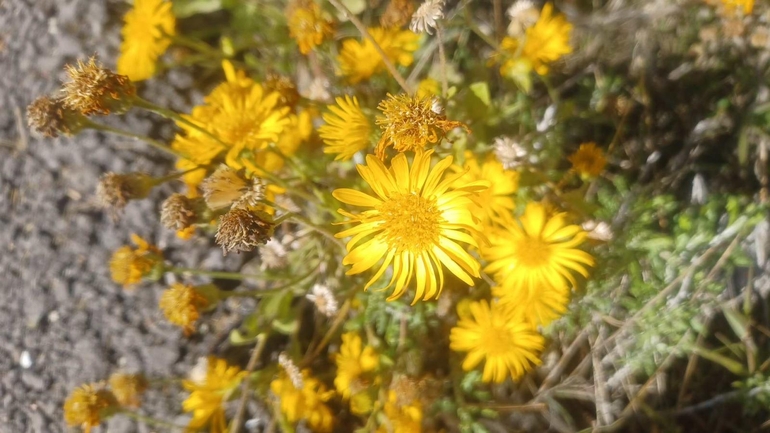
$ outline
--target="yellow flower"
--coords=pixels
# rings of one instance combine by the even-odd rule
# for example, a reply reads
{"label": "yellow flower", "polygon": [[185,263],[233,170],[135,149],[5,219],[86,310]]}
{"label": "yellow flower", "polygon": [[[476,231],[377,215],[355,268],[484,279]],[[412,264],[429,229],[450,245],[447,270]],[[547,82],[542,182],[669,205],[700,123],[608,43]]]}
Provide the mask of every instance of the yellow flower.
{"label": "yellow flower", "polygon": [[754,0],[721,0],[723,6],[725,10],[728,14],[734,14],[740,10],[744,15],[748,15],[752,13],[754,5]]}
{"label": "yellow flower", "polygon": [[464,127],[467,132],[467,127],[459,121],[448,121],[440,108],[435,105],[436,101],[430,97],[425,98],[403,94],[395,96],[388,94],[388,98],[384,100],[377,107],[383,112],[383,116],[378,116],[376,123],[382,130],[382,136],[375,149],[375,154],[381,159],[385,160],[385,149],[391,145],[397,152],[414,151],[422,149],[429,143],[434,144],[439,141],[439,135],[458,127]]}
{"label": "yellow flower", "polygon": [[475,368],[484,359],[485,361],[482,377],[483,382],[502,382],[509,376],[515,380],[531,369],[531,366],[540,364],[538,354],[544,347],[544,338],[535,331],[532,324],[526,321],[508,305],[482,300],[469,304],[470,316],[462,316],[450,333],[450,348],[455,351],[468,352],[462,364],[464,370],[469,371]]}
{"label": "yellow flower", "polygon": [[198,319],[200,315],[200,311],[209,305],[209,301],[192,286],[178,283],[173,283],[161,296],[159,303],[159,307],[169,322],[175,325],[182,327],[185,335],[191,335],[195,330],[195,323]]}
{"label": "yellow flower", "polygon": [[306,55],[316,46],[320,45],[324,39],[333,35],[334,29],[331,21],[325,18],[318,4],[312,0],[297,0],[289,3],[287,10],[289,32],[290,36],[297,41],[301,53]]}
{"label": "yellow flower", "polygon": [[[261,85],[246,77],[242,71],[236,72],[231,63],[224,61],[223,65],[227,80],[212,91],[204,100],[204,104],[193,108],[191,115],[185,117],[190,121],[217,137],[219,141],[182,122],[177,123],[182,130],[173,141],[172,147],[189,156],[189,160],[180,160],[177,165],[182,171],[196,166],[209,164],[216,158],[224,154],[226,164],[235,170],[246,168],[257,175],[263,171],[273,172],[282,168],[284,160],[267,149],[270,143],[278,143],[284,128],[291,124],[291,119],[287,116],[289,107],[279,107],[278,102],[281,95],[277,92],[266,93]],[[196,186],[205,176],[205,171],[201,170],[184,177],[190,186]]]}
{"label": "yellow flower", "polygon": [[417,97],[422,98],[429,98],[441,95],[441,87],[440,83],[436,80],[432,78],[427,78],[422,80],[418,83],[418,87],[416,93]]}
{"label": "yellow flower", "polygon": [[377,431],[379,433],[418,433],[422,431],[422,423],[423,413],[421,405],[417,400],[408,404],[399,404],[399,397],[395,391],[391,390],[388,393],[388,400],[384,403],[383,411],[387,418],[384,423],[380,425]]}
{"label": "yellow flower", "polygon": [[527,299],[543,288],[564,286],[566,279],[573,287],[577,284],[571,270],[587,277],[588,273],[586,267],[595,265],[591,255],[576,248],[586,237],[585,233],[578,225],[567,225],[565,212],[548,217],[544,206],[539,203],[528,203],[524,213],[517,222],[510,216],[502,218],[500,225],[489,231],[488,236],[492,246],[481,248],[481,254],[489,263],[485,270],[493,275],[497,283],[501,286],[495,293],[502,298],[508,298],[513,303]]}
{"label": "yellow flower", "polygon": [[350,160],[355,153],[364,149],[369,145],[369,140],[372,129],[370,122],[361,110],[356,96],[336,97],[336,105],[331,105],[327,107],[329,111],[322,116],[327,125],[321,126],[318,131],[325,144],[324,153],[337,153],[335,160]]}
{"label": "yellow flower", "polygon": [[481,166],[471,151],[465,151],[464,176],[456,182],[488,181],[491,186],[478,194],[475,208],[473,212],[484,224],[497,216],[510,214],[514,208],[514,202],[511,196],[518,190],[519,172],[506,170],[493,154],[489,154]]}
{"label": "yellow flower", "polygon": [[332,432],[334,420],[331,410],[325,403],[333,397],[334,391],[327,390],[325,385],[315,378],[310,376],[308,370],[302,370],[302,389],[298,389],[286,373],[282,372],[278,379],[273,380],[270,385],[271,390],[280,400],[281,410],[288,422],[295,423],[302,419],[306,420],[308,426],[315,432]]}
{"label": "yellow flower", "polygon": [[558,286],[551,286],[546,284],[539,286],[537,293],[532,296],[517,296],[499,286],[492,287],[492,291],[493,295],[499,298],[500,302],[510,304],[514,309],[522,318],[535,327],[539,325],[544,326],[561,317],[566,312],[570,297],[570,291],[566,284]]}
{"label": "yellow flower", "polygon": [[600,175],[606,165],[607,161],[602,150],[592,142],[580,144],[579,149],[567,158],[573,164],[573,170],[577,171],[581,176],[590,177],[595,177]]}
{"label": "yellow flower", "polygon": [[413,304],[420,299],[426,300],[439,296],[444,284],[444,267],[468,285],[474,286],[473,277],[479,277],[480,264],[458,242],[478,246],[470,233],[476,233],[477,225],[471,212],[472,206],[471,196],[490,186],[487,182],[481,181],[451,186],[462,174],[450,176],[442,180],[444,173],[452,164],[452,156],[443,159],[431,170],[430,163],[433,151],[417,151],[410,170],[405,153],[393,157],[391,168],[387,169],[383,163],[372,155],[366,156],[367,166],[357,165],[358,171],[374,192],[374,196],[351,189],[336,189],[332,195],[343,203],[372,209],[357,215],[341,210],[337,211],[359,225],[336,234],[338,238],[353,237],[347,244],[348,255],[343,259],[343,265],[353,265],[346,275],[359,274],[383,261],[378,270],[365,286],[365,290],[377,281],[393,263],[393,277],[385,289],[396,286],[388,300],[396,299],[404,294],[412,280],[416,278],[416,292]]}
{"label": "yellow flower", "polygon": [[120,55],[117,62],[117,70],[119,74],[126,75],[133,81],[140,81],[150,78],[155,74],[157,59],[164,53],[171,43],[170,39],[167,35],[175,35],[175,17],[172,11],[172,2],[162,0],[135,0],[132,8],[124,17],[125,24],[121,32],[123,39],[120,49]]}
{"label": "yellow flower", "polygon": [[114,252],[110,261],[110,270],[113,281],[126,287],[140,283],[143,278],[148,277],[159,267],[162,266],[163,258],[159,250],[137,235],[132,233],[131,240],[138,248],[132,248],[128,246],[123,246]]}
{"label": "yellow flower", "polygon": [[337,375],[334,381],[335,387],[344,399],[354,399],[357,404],[351,403],[351,409],[354,414],[359,415],[365,414],[371,410],[371,400],[367,398],[366,392],[371,382],[371,374],[379,365],[378,356],[373,347],[367,346],[362,349],[362,339],[356,332],[349,332],[342,335],[342,343],[339,354],[335,355],[335,359],[337,367]]}
{"label": "yellow flower", "polygon": [[[311,113],[306,110],[295,114],[288,114],[288,122],[276,145],[281,154],[286,155],[294,155],[301,144],[309,139],[313,129]],[[284,161],[281,156],[273,152],[266,152],[264,165],[272,167],[277,166],[283,166]]]}
{"label": "yellow flower", "polygon": [[563,56],[572,52],[570,41],[572,26],[562,14],[553,15],[553,5],[548,2],[543,8],[537,22],[526,30],[526,34],[523,42],[518,39],[507,37],[501,42],[501,50],[509,54],[509,58],[501,65],[501,74],[507,76],[511,74],[519,67],[520,58],[526,60],[538,74],[543,75],[548,73],[548,65],[559,59]]}
{"label": "yellow flower", "polygon": [[[373,44],[367,38],[360,42],[354,39],[345,39],[338,58],[342,75],[347,77],[348,81],[352,84],[360,82],[385,69],[384,62]],[[413,53],[418,48],[420,36],[408,30],[402,30],[395,28],[387,29],[378,27],[368,29],[369,33],[382,49],[388,58],[396,65],[409,66],[413,61]]]}
{"label": "yellow flower", "polygon": [[141,402],[141,395],[147,390],[148,383],[144,376],[140,374],[130,374],[116,373],[111,375],[108,382],[113,393],[120,405],[128,407],[139,407]]}
{"label": "yellow flower", "polygon": [[114,395],[104,387],[103,383],[92,383],[83,385],[73,390],[67,399],[64,404],[64,418],[66,423],[71,426],[80,426],[86,433],[90,432],[91,428],[99,425],[102,420],[110,416],[118,408],[118,403]]}
{"label": "yellow flower", "polygon": [[193,412],[193,417],[187,428],[192,431],[197,431],[208,425],[211,433],[223,433],[227,431],[224,407],[224,403],[229,399],[236,390],[247,373],[236,366],[229,366],[225,360],[211,356],[207,358],[205,376],[182,381],[183,387],[191,393],[183,403],[183,411],[188,412]]}

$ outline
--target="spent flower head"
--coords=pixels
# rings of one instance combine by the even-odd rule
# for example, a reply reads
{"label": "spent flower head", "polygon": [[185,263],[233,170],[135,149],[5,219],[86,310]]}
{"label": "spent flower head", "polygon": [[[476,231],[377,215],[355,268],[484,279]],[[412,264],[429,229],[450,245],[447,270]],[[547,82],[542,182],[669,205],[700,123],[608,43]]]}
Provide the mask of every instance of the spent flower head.
{"label": "spent flower head", "polygon": [[572,164],[574,170],[584,177],[596,177],[600,175],[606,166],[607,161],[603,151],[593,142],[581,144],[578,150],[567,158]]}
{"label": "spent flower head", "polygon": [[66,106],[62,98],[52,98],[48,96],[42,96],[35,100],[28,106],[27,111],[28,126],[35,131],[46,137],[56,138],[61,134],[67,136],[75,135],[89,126],[89,120],[79,112]]}
{"label": "spent flower head", "polygon": [[437,143],[441,135],[458,127],[468,130],[462,122],[447,120],[440,107],[436,105],[437,100],[431,97],[423,97],[401,94],[394,96],[388,93],[388,97],[379,104],[378,109],[382,111],[383,115],[377,117],[376,122],[382,130],[382,136],[375,149],[376,156],[384,161],[386,148],[393,147],[397,152],[401,152],[422,150],[426,145]]}
{"label": "spent flower head", "polygon": [[86,63],[78,59],[76,66],[68,64],[65,67],[69,80],[63,84],[63,101],[66,106],[87,116],[94,114],[108,115],[112,113],[121,114],[129,110],[133,105],[133,98],[136,94],[136,88],[127,75],[117,74],[102,65],[95,57],[90,57]]}
{"label": "spent flower head", "polygon": [[432,34],[432,29],[437,29],[437,20],[444,18],[443,8],[444,6],[444,0],[425,0],[413,15],[410,26],[411,30],[416,33],[425,33]]}
{"label": "spent flower head", "polygon": [[157,183],[153,177],[143,173],[134,173],[120,174],[108,172],[100,179],[96,189],[96,196],[97,200],[103,208],[112,210],[113,216],[119,215],[129,201],[146,198],[152,189]]}
{"label": "spent flower head", "polygon": [[515,38],[523,36],[528,28],[535,24],[539,18],[540,12],[535,6],[531,0],[518,0],[506,11],[510,21],[507,31],[508,35]]}
{"label": "spent flower head", "polygon": [[496,137],[493,146],[495,155],[507,170],[519,168],[527,163],[528,155],[527,149],[518,142],[508,137]]}
{"label": "spent flower head", "polygon": [[336,315],[338,310],[338,303],[328,285],[322,284],[315,284],[312,288],[310,293],[306,295],[307,299],[313,302],[319,312],[327,317],[332,317]]}
{"label": "spent flower head", "polygon": [[204,221],[203,215],[207,209],[204,199],[199,197],[190,198],[183,194],[174,193],[163,202],[161,208],[161,222],[164,227],[173,230],[184,230],[196,224]]}
{"label": "spent flower head", "polygon": [[195,330],[195,324],[199,317],[202,310],[209,306],[209,300],[205,297],[192,286],[179,283],[174,283],[162,293],[159,303],[159,307],[168,321],[173,324],[182,328],[186,336],[191,335]]}
{"label": "spent flower head", "polygon": [[108,382],[112,392],[121,406],[128,407],[139,407],[141,404],[141,397],[148,387],[147,379],[141,374],[114,373],[109,378]]}
{"label": "spent flower head", "polygon": [[414,12],[415,8],[413,0],[391,0],[388,4],[383,14],[380,18],[380,25],[385,28],[400,28],[409,22]]}
{"label": "spent flower head", "polygon": [[222,216],[221,215],[215,239],[217,244],[222,247],[224,255],[231,251],[242,252],[252,251],[255,248],[266,243],[272,236],[274,231],[275,225],[271,216],[263,211],[253,210],[241,207],[235,207]]}

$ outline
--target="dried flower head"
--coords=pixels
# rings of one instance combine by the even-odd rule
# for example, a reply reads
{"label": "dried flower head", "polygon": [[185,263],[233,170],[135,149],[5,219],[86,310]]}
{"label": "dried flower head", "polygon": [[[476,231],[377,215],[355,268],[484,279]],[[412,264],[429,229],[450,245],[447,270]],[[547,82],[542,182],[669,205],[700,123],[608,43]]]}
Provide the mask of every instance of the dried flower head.
{"label": "dried flower head", "polygon": [[103,175],[96,189],[96,197],[101,206],[106,209],[111,209],[114,215],[118,215],[125,207],[130,200],[142,199],[147,197],[156,183],[154,178],[143,173],[138,173],[118,174],[110,172]]}
{"label": "dried flower head", "polygon": [[200,315],[200,311],[209,305],[209,301],[192,286],[178,283],[173,283],[161,296],[159,303],[159,307],[169,322],[182,328],[186,336],[191,335],[195,330],[195,323],[198,319]]}
{"label": "dried flower head", "polygon": [[75,135],[88,126],[88,119],[80,113],[65,106],[64,101],[60,98],[53,98],[46,96],[42,96],[31,103],[27,109],[28,126],[45,137],[50,137],[54,138],[61,134],[68,136]]}
{"label": "dried flower head", "polygon": [[608,223],[601,221],[590,220],[585,222],[581,225],[582,229],[586,232],[587,238],[595,240],[604,242],[608,242],[613,239],[613,233],[612,229]]}
{"label": "dried flower head", "polygon": [[268,73],[265,79],[264,85],[266,92],[278,92],[280,96],[279,100],[279,104],[290,107],[295,107],[299,101],[301,97],[295,84],[290,78],[276,73]]}
{"label": "dried flower head", "polygon": [[581,144],[578,150],[567,158],[572,164],[574,170],[578,172],[581,176],[594,177],[600,175],[606,165],[607,161],[603,151],[593,142]]}
{"label": "dried flower head", "polygon": [[432,29],[437,28],[437,20],[438,20],[444,17],[443,8],[444,4],[444,0],[426,0],[417,10],[413,15],[410,27],[411,30],[416,33],[425,33],[432,34]]}
{"label": "dried flower head", "polygon": [[136,89],[134,85],[126,75],[120,75],[104,67],[95,57],[91,57],[86,63],[78,59],[76,67],[69,64],[64,67],[70,80],[63,84],[64,103],[67,107],[80,112],[84,115],[99,114],[106,115],[112,113],[121,114],[127,111],[132,107]]}
{"label": "dried flower head", "polygon": [[148,387],[148,383],[144,375],[140,374],[113,373],[110,377],[108,382],[113,393],[120,405],[127,407],[139,407],[141,404],[141,397]]}
{"label": "dried flower head", "polygon": [[279,365],[283,368],[295,388],[299,389],[303,389],[303,384],[302,375],[299,369],[292,359],[284,352],[280,352],[278,359]]}
{"label": "dried flower head", "polygon": [[115,396],[110,391],[105,388],[103,383],[92,383],[83,385],[73,390],[67,399],[64,404],[64,418],[66,423],[71,426],[80,426],[86,433],[90,432],[91,428],[97,426],[105,419],[111,415],[113,411],[118,408],[118,402]]}
{"label": "dried flower head", "polygon": [[528,150],[509,137],[499,137],[494,139],[494,152],[498,159],[503,165],[505,169],[516,169],[527,163]]}
{"label": "dried flower head", "polygon": [[260,268],[262,271],[270,269],[275,269],[283,267],[288,263],[286,256],[287,252],[286,248],[281,241],[279,241],[275,238],[271,238],[265,245],[260,248]]}
{"label": "dried flower head", "polygon": [[272,237],[275,225],[271,216],[264,212],[246,209],[246,208],[237,207],[232,209],[220,218],[218,229],[215,238],[216,242],[221,246],[225,255],[231,251],[241,252],[242,251],[251,251],[258,246],[263,245]]}
{"label": "dried flower head", "polygon": [[378,108],[383,112],[383,116],[377,116],[376,123],[382,130],[382,136],[375,149],[376,156],[384,161],[386,148],[391,146],[399,152],[422,150],[428,143],[437,143],[440,135],[460,126],[468,131],[467,126],[460,122],[447,120],[441,110],[435,106],[433,98],[424,98],[402,94],[395,96],[388,94],[388,98],[379,104]]}
{"label": "dried flower head", "polygon": [[173,230],[183,230],[188,228],[201,221],[202,214],[205,210],[206,206],[203,198],[198,197],[194,198],[190,198],[182,194],[176,193],[168,197],[163,203],[161,209],[161,223],[167,228]]}
{"label": "dried flower head", "polygon": [[540,13],[531,0],[518,0],[507,10],[507,14],[510,19],[511,20],[507,29],[508,35],[515,38],[523,36],[528,28],[534,25],[538,20]]}
{"label": "dried flower head", "polygon": [[322,314],[328,317],[332,317],[335,316],[338,310],[338,303],[328,286],[320,284],[315,284],[312,288],[310,293],[306,295],[307,299],[311,300],[315,305],[318,311]]}
{"label": "dried flower head", "polygon": [[409,22],[415,10],[414,4],[412,0],[391,0],[380,18],[380,25],[385,28],[400,28]]}
{"label": "dried flower head", "polygon": [[219,168],[201,183],[201,189],[207,205],[211,210],[217,210],[232,206],[254,206],[258,204],[260,200],[265,199],[266,187],[262,179],[255,177],[250,180],[245,179],[239,172],[222,164]]}
{"label": "dried flower head", "polygon": [[112,279],[117,283],[123,285],[125,289],[132,285],[138,284],[144,278],[152,276],[158,268],[162,267],[163,263],[163,258],[161,252],[156,247],[151,245],[136,234],[131,234],[132,242],[138,247],[134,248],[125,245],[114,252],[109,265]]}
{"label": "dried flower head", "polygon": [[327,38],[333,35],[334,31],[334,27],[332,21],[325,17],[319,5],[314,0],[294,0],[289,3],[286,11],[288,19],[288,24],[290,37],[296,40],[299,46],[301,53],[307,55],[314,47],[319,45]]}

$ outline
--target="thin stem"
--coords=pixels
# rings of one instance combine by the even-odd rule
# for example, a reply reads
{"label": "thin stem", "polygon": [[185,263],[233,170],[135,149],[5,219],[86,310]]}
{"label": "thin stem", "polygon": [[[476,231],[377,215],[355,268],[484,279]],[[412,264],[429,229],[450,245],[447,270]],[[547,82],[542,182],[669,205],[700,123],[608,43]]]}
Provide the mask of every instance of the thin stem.
{"label": "thin stem", "polygon": [[492,47],[493,47],[496,52],[500,52],[500,48],[498,43],[492,38],[485,34],[478,26],[473,19],[471,15],[471,8],[466,6],[463,7],[464,12],[464,16],[466,24],[470,29],[474,33]]}
{"label": "thin stem", "polygon": [[442,98],[446,100],[448,92],[447,65],[446,57],[445,52],[443,41],[443,34],[442,30],[441,25],[437,23],[436,27],[438,47],[440,63],[442,84]]}
{"label": "thin stem", "polygon": [[210,132],[196,123],[189,120],[179,113],[175,111],[157,105],[138,96],[133,97],[134,106],[141,108],[159,115],[167,119],[176,121],[176,122],[184,124],[200,132],[221,144],[228,147],[232,147]]}
{"label": "thin stem", "polygon": [[213,271],[179,267],[170,267],[165,269],[166,272],[170,272],[176,274],[183,274],[207,276],[220,279],[243,280],[253,279],[256,280],[267,280],[272,278],[264,275],[246,274],[242,274],[237,272],[217,271]]}
{"label": "thin stem", "polygon": [[99,131],[111,133],[121,136],[136,139],[144,142],[159,150],[173,155],[180,158],[185,158],[187,156],[161,142],[146,136],[141,135],[128,131],[89,121],[87,126],[90,128]]}
{"label": "thin stem", "polygon": [[296,285],[300,282],[315,274],[318,268],[317,264],[312,266],[311,267],[311,271],[280,286],[267,289],[261,289],[245,291],[219,291],[219,295],[220,299],[232,297],[245,297],[260,298],[266,295],[282,292]]}
{"label": "thin stem", "polygon": [[287,213],[276,220],[282,222],[287,219],[292,219],[305,226],[312,229],[330,240],[345,252],[347,251],[345,244],[333,234],[328,231],[323,227],[311,221],[307,218],[297,213],[292,212],[277,204],[267,200],[260,200],[261,203],[281,210]]}
{"label": "thin stem", "polygon": [[266,333],[262,333],[257,336],[257,341],[256,346],[253,351],[246,369],[247,374],[241,384],[241,395],[236,413],[230,425],[230,433],[237,433],[240,431],[246,412],[246,405],[249,388],[249,380],[247,379],[254,370],[259,359],[266,346],[267,338]]}
{"label": "thin stem", "polygon": [[224,54],[219,50],[202,41],[178,34],[170,35],[163,32],[165,36],[169,38],[174,44],[192,49],[202,54],[220,59],[225,58]]}
{"label": "thin stem", "polygon": [[118,413],[126,416],[135,420],[146,424],[152,426],[175,429],[180,430],[186,430],[187,426],[178,425],[161,420],[135,412],[123,409]]}
{"label": "thin stem", "polygon": [[382,48],[372,36],[368,32],[365,25],[343,4],[338,0],[329,0],[330,3],[350,20],[364,37],[366,39],[371,42],[383,61],[387,69],[400,86],[405,93],[411,93],[408,85],[401,74],[397,70],[392,62]]}
{"label": "thin stem", "polygon": [[155,185],[159,185],[169,181],[175,180],[180,178],[185,175],[198,170],[207,168],[204,166],[197,166],[197,167],[183,171],[179,172],[172,173],[166,176],[155,179]]}
{"label": "thin stem", "polygon": [[345,320],[348,312],[351,306],[351,300],[348,298],[342,306],[335,319],[332,325],[326,333],[319,344],[310,355],[305,357],[300,363],[301,368],[310,364],[321,352],[332,339],[337,330],[339,329]]}

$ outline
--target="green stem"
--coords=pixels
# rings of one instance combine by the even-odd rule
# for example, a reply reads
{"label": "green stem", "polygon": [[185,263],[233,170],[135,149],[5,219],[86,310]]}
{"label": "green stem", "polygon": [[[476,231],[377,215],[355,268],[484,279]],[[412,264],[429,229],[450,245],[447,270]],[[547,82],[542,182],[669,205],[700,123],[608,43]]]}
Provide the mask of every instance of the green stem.
{"label": "green stem", "polygon": [[471,9],[467,4],[471,2],[467,2],[465,6],[461,7],[464,11],[464,16],[466,24],[470,29],[474,33],[478,36],[488,44],[496,50],[494,51],[500,52],[500,48],[498,43],[493,39],[484,33],[478,26],[473,19],[471,15]]}
{"label": "green stem", "polygon": [[287,213],[276,220],[276,226],[279,222],[278,221],[282,222],[287,219],[293,219],[297,222],[307,227],[312,229],[332,241],[337,245],[345,252],[347,251],[345,244],[333,234],[325,229],[325,228],[311,221],[307,218],[297,213],[292,212],[281,206],[268,200],[260,200],[259,202],[283,211]]}
{"label": "green stem", "polygon": [[176,274],[185,274],[207,276],[220,279],[243,280],[253,279],[254,280],[263,280],[272,279],[264,275],[242,274],[237,272],[217,271],[212,271],[189,268],[177,267],[170,267],[165,269],[166,272],[170,272]]}
{"label": "green stem", "polygon": [[179,172],[172,173],[166,176],[155,179],[155,184],[156,186],[164,183],[170,181],[178,179],[185,175],[197,170],[204,169],[208,168],[205,166],[197,166],[197,167],[183,171]]}
{"label": "green stem", "polygon": [[88,121],[87,127],[99,131],[111,133],[121,136],[136,139],[144,142],[161,151],[171,154],[180,158],[185,158],[187,156],[161,142],[146,136],[141,135],[128,131],[93,122],[92,121]]}
{"label": "green stem", "polygon": [[266,295],[279,293],[295,286],[302,281],[313,275],[317,272],[318,264],[311,266],[311,271],[280,286],[267,289],[260,289],[245,291],[219,291],[220,300],[231,297],[245,297],[256,298],[258,299]]}
{"label": "green stem", "polygon": [[143,415],[135,412],[124,409],[117,413],[124,415],[137,421],[143,422],[148,425],[167,428],[174,429],[182,430],[186,430],[187,426],[178,425],[164,421],[148,416]]}

